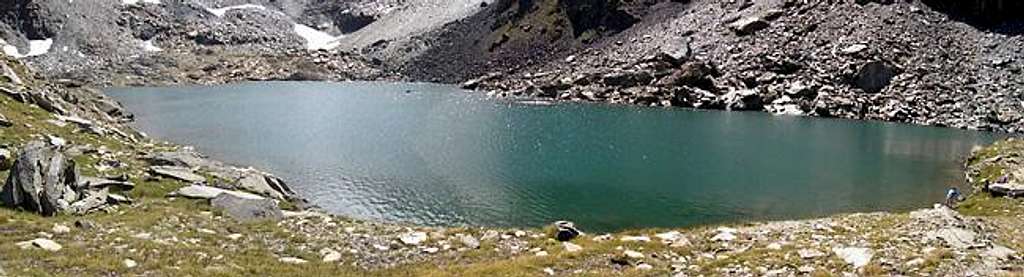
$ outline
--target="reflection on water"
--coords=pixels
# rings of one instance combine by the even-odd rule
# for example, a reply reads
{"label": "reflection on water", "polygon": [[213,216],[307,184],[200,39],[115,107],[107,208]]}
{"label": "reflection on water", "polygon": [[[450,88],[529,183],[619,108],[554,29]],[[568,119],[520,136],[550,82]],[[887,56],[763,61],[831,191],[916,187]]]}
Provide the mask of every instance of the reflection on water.
{"label": "reflection on water", "polygon": [[575,104],[533,105],[488,99],[446,86],[419,84],[351,83],[255,83],[227,86],[112,90],[112,94],[136,113],[141,129],[157,137],[195,146],[219,159],[265,168],[289,179],[297,191],[331,212],[366,218],[444,225],[461,224],[515,226],[536,226],[560,219],[570,219],[595,232],[634,227],[677,226],[726,221],[807,217],[839,212],[913,209],[941,200],[945,186],[962,183],[959,162],[974,146],[992,142],[994,134],[871,122],[769,116],[757,113],[735,113]]}

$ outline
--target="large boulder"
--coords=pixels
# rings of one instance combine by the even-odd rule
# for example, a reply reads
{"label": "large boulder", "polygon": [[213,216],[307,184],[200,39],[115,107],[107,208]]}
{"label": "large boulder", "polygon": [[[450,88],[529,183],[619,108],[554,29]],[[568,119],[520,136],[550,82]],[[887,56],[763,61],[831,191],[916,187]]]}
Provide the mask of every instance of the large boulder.
{"label": "large boulder", "polygon": [[573,239],[581,235],[581,232],[576,228],[574,223],[569,221],[558,221],[553,224],[556,230],[554,236],[556,240],[565,242]]}
{"label": "large boulder", "polygon": [[79,175],[72,160],[67,157],[57,148],[40,141],[35,141],[30,143],[19,152],[18,157],[11,169],[10,174],[0,194],[0,202],[9,207],[20,207],[26,210],[50,216],[67,211],[71,205],[79,199],[78,182]]}
{"label": "large boulder", "polygon": [[715,67],[701,61],[692,61],[684,64],[670,75],[663,78],[657,82],[657,85],[666,87],[683,86],[695,87],[705,89],[714,89],[713,76],[719,75]]}
{"label": "large boulder", "polygon": [[290,189],[284,181],[276,177],[270,175],[257,172],[251,172],[244,175],[237,183],[237,187],[244,190],[282,200],[294,199],[296,193]]}
{"label": "large boulder", "polygon": [[280,210],[275,201],[268,199],[252,199],[239,197],[233,194],[226,193],[222,193],[211,200],[210,203],[213,208],[221,211],[225,215],[239,221],[246,222],[265,220],[278,221],[284,218],[283,212]]}
{"label": "large boulder", "polygon": [[878,93],[880,92],[891,83],[892,79],[899,73],[898,68],[886,62],[880,61],[873,61],[863,65],[857,72],[853,84],[857,87],[868,93]]}
{"label": "large boulder", "polygon": [[760,110],[763,106],[762,98],[756,90],[743,89],[745,90],[737,90],[730,92],[723,96],[723,100],[725,104],[725,108],[731,111],[754,110]]}

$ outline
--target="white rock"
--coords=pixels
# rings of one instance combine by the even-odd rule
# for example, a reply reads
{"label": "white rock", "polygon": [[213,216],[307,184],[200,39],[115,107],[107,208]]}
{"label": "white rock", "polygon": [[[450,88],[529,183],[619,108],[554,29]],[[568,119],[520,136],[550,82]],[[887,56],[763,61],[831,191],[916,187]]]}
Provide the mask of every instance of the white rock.
{"label": "white rock", "polygon": [[833,248],[833,252],[839,257],[856,268],[862,267],[868,264],[872,258],[873,254],[871,250],[867,248],[853,247],[849,247],[841,248]]}
{"label": "white rock", "polygon": [[226,237],[232,240],[237,240],[243,237],[243,235],[242,234],[234,233],[235,234],[230,234]]}
{"label": "white rock", "polygon": [[291,257],[283,257],[279,259],[280,262],[290,264],[303,264],[307,263],[307,261],[299,258]]}
{"label": "white rock", "polygon": [[537,256],[542,256],[540,257],[547,256],[550,254],[548,252],[544,251],[539,251],[534,254]]}
{"label": "white rock", "polygon": [[429,248],[424,248],[423,251],[424,253],[433,254],[434,254],[440,251],[440,249],[436,247],[427,247]]}
{"label": "white rock", "polygon": [[797,251],[797,253],[801,259],[812,259],[820,257],[825,256],[825,253],[822,252],[814,249],[801,249]]}
{"label": "white rock", "polygon": [[934,231],[928,232],[927,235],[930,238],[939,239],[945,242],[951,247],[955,249],[965,249],[976,246],[978,244],[976,239],[977,235],[975,232],[961,228],[955,227],[947,227]]}
{"label": "white rock", "polygon": [[330,263],[339,261],[342,257],[341,253],[332,249],[324,249],[320,251],[323,256],[322,259],[323,263],[324,262]]}
{"label": "white rock", "polygon": [[711,238],[712,241],[721,242],[726,242],[735,240],[736,238],[735,234],[730,232],[720,232]]}
{"label": "white rock", "polygon": [[657,234],[654,236],[660,239],[664,242],[672,242],[677,240],[682,236],[680,232],[676,231],[671,231],[669,232]]}
{"label": "white rock", "polygon": [[847,47],[841,50],[842,53],[847,55],[854,54],[858,53],[867,49],[868,47],[867,45],[861,44],[855,44]]}
{"label": "white rock", "polygon": [[60,234],[69,233],[71,230],[68,226],[60,224],[54,224],[52,230],[54,234]]}
{"label": "white rock", "polygon": [[767,245],[766,248],[770,250],[780,250],[782,249],[782,245],[780,243],[774,242]]}
{"label": "white rock", "polygon": [[635,259],[641,259],[645,257],[643,253],[635,251],[629,250],[627,250],[622,253],[627,257]]}
{"label": "white rock", "polygon": [[36,247],[45,250],[53,252],[58,251],[62,249],[61,245],[51,240],[43,238],[38,238],[33,240],[22,242],[15,244],[22,249],[27,249],[31,247]]}
{"label": "white rock", "polygon": [[621,238],[620,237],[620,241],[627,242],[648,242],[652,239],[646,236],[625,236]]}
{"label": "white rock", "polygon": [[1014,250],[1004,246],[1000,245],[993,245],[991,248],[983,252],[981,256],[993,258],[998,260],[1002,260],[1007,258],[1015,254]]}
{"label": "white rock", "polygon": [[418,245],[426,241],[428,237],[427,233],[423,232],[412,232],[399,236],[399,240],[406,245]]}
{"label": "white rock", "polygon": [[548,275],[555,275],[555,271],[552,268],[548,267],[543,269],[543,272]]}
{"label": "white rock", "polygon": [[569,253],[581,251],[583,249],[581,246],[574,244],[570,242],[563,242],[563,246],[567,252],[571,252]]}
{"label": "white rock", "polygon": [[649,270],[653,269],[653,266],[650,265],[645,263],[641,263],[636,266],[636,269],[641,270]]}
{"label": "white rock", "polygon": [[137,262],[131,259],[124,259],[122,263],[123,263],[124,267],[129,268],[134,268],[138,266]]}

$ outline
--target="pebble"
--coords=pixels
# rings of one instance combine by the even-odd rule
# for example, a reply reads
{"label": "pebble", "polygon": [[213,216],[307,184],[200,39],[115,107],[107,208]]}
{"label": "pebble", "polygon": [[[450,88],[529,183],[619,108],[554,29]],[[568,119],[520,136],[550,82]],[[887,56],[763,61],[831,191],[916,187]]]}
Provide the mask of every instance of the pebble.
{"label": "pebble", "polygon": [[129,268],[134,268],[138,266],[137,262],[131,259],[124,259],[122,263],[123,263],[124,267]]}

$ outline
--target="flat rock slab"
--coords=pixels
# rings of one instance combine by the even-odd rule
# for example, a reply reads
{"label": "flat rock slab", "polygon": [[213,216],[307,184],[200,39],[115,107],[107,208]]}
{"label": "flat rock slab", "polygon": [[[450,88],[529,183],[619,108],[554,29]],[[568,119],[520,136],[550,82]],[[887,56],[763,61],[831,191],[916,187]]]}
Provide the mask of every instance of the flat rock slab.
{"label": "flat rock slab", "polygon": [[115,187],[121,190],[130,190],[134,189],[135,183],[112,180],[104,178],[92,177],[86,176],[82,176],[79,180],[79,186],[82,187],[94,189],[98,189],[110,187]]}
{"label": "flat rock slab", "polygon": [[194,173],[191,169],[182,167],[170,166],[151,166],[150,169],[151,173],[155,174],[155,175],[174,179],[188,182],[193,183],[202,183],[206,181],[206,178],[200,175]]}
{"label": "flat rock slab", "polygon": [[222,193],[210,201],[211,206],[215,209],[221,210],[223,214],[236,220],[244,222],[265,220],[278,221],[284,218],[284,214],[278,207],[276,202],[270,199],[253,199],[243,198],[230,194]]}
{"label": "flat rock slab", "polygon": [[191,185],[189,186],[183,187],[174,192],[171,193],[171,196],[178,196],[197,199],[212,199],[222,194],[228,194],[240,198],[258,200],[264,199],[264,197],[245,192],[222,189],[208,186],[198,185]]}
{"label": "flat rock slab", "polygon": [[991,184],[989,187],[989,191],[997,195],[1005,195],[1013,197],[1019,197],[1024,196],[1024,185],[1015,183],[999,183],[997,184]]}
{"label": "flat rock slab", "polygon": [[49,251],[54,252],[58,251],[62,249],[61,245],[51,240],[43,238],[38,238],[33,240],[21,242],[16,244],[19,248],[24,249],[28,249],[32,247],[37,247],[37,248]]}

